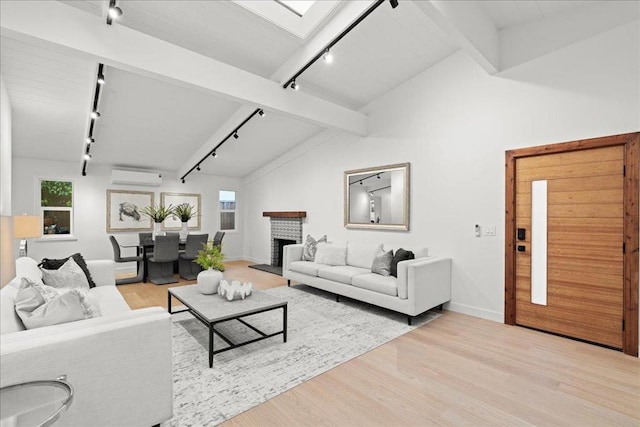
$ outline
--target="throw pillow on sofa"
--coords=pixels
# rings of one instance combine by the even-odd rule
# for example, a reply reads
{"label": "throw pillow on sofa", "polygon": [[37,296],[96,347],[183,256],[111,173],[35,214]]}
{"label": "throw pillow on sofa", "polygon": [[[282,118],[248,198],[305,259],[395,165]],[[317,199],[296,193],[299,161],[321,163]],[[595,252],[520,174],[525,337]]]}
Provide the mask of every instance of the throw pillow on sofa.
{"label": "throw pillow on sofa", "polygon": [[88,291],[90,287],[86,276],[80,267],[71,256],[61,267],[55,270],[42,269],[44,284],[59,289],[76,289]]}
{"label": "throw pillow on sofa", "polygon": [[303,255],[302,259],[305,261],[314,261],[316,253],[318,243],[327,243],[327,236],[325,235],[316,241],[311,235],[307,235],[305,244],[303,248]]}
{"label": "throw pillow on sofa", "polygon": [[397,277],[397,263],[403,261],[408,260],[415,259],[414,253],[410,251],[407,251],[401,248],[396,251],[391,264],[390,272],[391,276]]}
{"label": "throw pillow on sofa", "polygon": [[77,289],[67,290],[60,292],[52,287],[22,278],[22,282],[15,298],[15,310],[27,329],[31,329],[90,318],[97,314],[83,293]]}
{"label": "throw pillow on sofa", "polygon": [[342,266],[346,265],[346,258],[347,250],[346,246],[342,246],[330,244],[323,244],[318,246],[315,255],[315,262],[319,264],[323,264],[333,266]]}
{"label": "throw pillow on sofa", "polygon": [[372,272],[384,276],[391,276],[391,266],[393,259],[393,250],[389,250],[388,252],[383,252],[376,256],[373,261],[371,269]]}
{"label": "throw pillow on sofa", "polygon": [[69,258],[73,258],[77,265],[81,268],[85,275],[89,284],[89,287],[92,288],[96,286],[96,285],[92,278],[87,265],[83,257],[80,253],[76,253],[68,257],[61,259],[52,259],[44,258],[38,266],[42,269],[52,270],[56,270],[62,267],[66,263]]}

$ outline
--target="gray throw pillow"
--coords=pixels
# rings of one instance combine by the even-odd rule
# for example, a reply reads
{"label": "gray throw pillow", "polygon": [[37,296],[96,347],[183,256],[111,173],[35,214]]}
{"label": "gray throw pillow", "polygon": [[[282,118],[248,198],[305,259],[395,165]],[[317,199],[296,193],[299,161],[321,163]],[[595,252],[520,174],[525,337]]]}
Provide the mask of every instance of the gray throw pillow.
{"label": "gray throw pillow", "polygon": [[22,278],[22,282],[15,299],[15,310],[26,328],[30,329],[74,321],[94,317],[94,311],[83,292],[76,289],[67,290],[60,292],[54,288]]}
{"label": "gray throw pillow", "polygon": [[43,274],[43,282],[48,286],[60,289],[76,289],[89,291],[87,290],[91,289],[85,274],[81,268],[71,256],[59,269],[55,270],[41,269]]}
{"label": "gray throw pillow", "polygon": [[379,274],[383,276],[391,276],[391,265],[393,258],[393,250],[389,250],[388,252],[382,252],[374,258],[371,270],[374,273]]}
{"label": "gray throw pillow", "polygon": [[303,255],[302,259],[305,261],[314,261],[318,243],[322,242],[327,243],[327,236],[325,235],[316,241],[314,238],[309,235],[307,235],[306,241],[303,250]]}

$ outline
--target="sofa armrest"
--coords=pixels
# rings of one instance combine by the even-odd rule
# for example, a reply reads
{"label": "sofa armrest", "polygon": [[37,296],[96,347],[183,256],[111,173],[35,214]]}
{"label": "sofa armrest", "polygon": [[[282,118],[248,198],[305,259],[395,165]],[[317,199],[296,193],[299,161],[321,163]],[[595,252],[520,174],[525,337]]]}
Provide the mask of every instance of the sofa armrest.
{"label": "sofa armrest", "polygon": [[290,244],[292,245],[287,245],[283,247],[283,274],[290,270],[290,264],[295,261],[301,261],[302,259],[304,244]]}
{"label": "sofa armrest", "polygon": [[432,257],[417,260],[408,264],[407,273],[407,283],[408,299],[416,315],[451,300],[451,267],[452,261],[450,258]]}
{"label": "sofa armrest", "polygon": [[74,388],[74,402],[56,423],[62,426],[112,426],[116,425],[147,426],[158,424],[172,416],[172,324],[170,316],[165,310],[157,307],[49,327],[0,335],[0,387],[29,381],[53,379],[61,375],[67,375],[67,380]]}
{"label": "sofa armrest", "polygon": [[87,260],[86,263],[92,278],[96,285],[97,286],[115,286],[115,262],[112,260]]}

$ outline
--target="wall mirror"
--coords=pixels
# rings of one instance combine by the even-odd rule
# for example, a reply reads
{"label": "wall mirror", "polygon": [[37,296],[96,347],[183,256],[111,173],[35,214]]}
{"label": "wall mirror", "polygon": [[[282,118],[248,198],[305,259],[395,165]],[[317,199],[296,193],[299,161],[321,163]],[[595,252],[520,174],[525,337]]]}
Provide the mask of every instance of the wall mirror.
{"label": "wall mirror", "polygon": [[385,229],[390,230],[409,230],[409,186],[410,166],[408,162],[399,164],[345,171],[344,176],[344,219],[345,227],[350,228]]}

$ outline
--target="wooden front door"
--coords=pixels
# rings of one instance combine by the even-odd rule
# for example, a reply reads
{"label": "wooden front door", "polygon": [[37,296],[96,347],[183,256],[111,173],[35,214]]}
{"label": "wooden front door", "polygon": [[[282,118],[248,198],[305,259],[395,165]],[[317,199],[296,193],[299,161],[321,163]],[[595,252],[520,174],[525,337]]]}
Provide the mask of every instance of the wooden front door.
{"label": "wooden front door", "polygon": [[638,150],[639,133],[507,152],[507,189],[505,322],[533,328],[621,349],[630,354],[637,354],[638,276]]}

